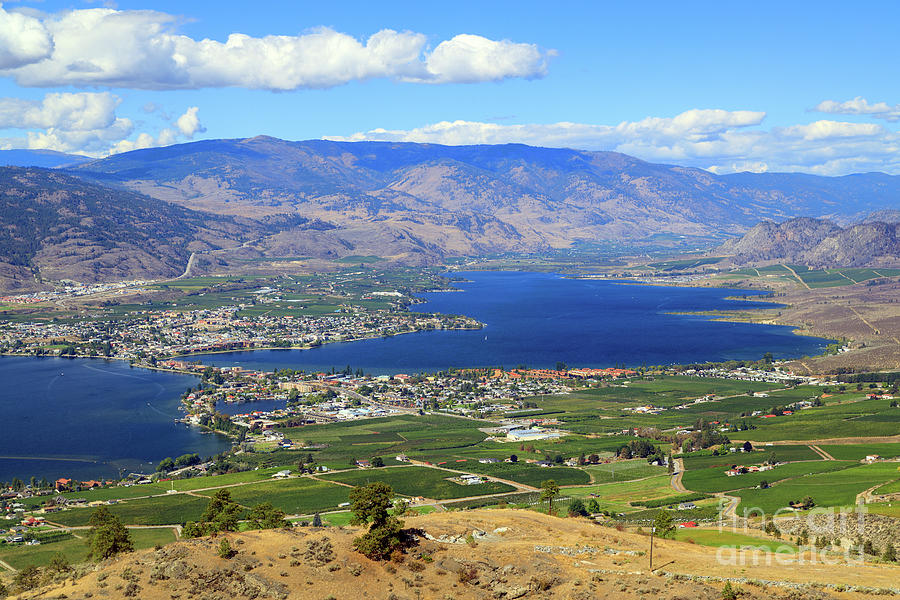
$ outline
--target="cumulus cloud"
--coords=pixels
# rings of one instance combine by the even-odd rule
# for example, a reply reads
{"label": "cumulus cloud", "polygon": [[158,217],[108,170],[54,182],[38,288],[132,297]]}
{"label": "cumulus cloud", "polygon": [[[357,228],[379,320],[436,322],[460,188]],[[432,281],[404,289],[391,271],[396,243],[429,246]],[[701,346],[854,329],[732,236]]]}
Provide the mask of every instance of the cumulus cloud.
{"label": "cumulus cloud", "polygon": [[863,97],[857,97],[852,100],[841,102],[827,100],[820,103],[812,109],[814,111],[833,114],[858,115],[864,115],[890,122],[895,122],[900,121],[900,104],[890,105],[884,102],[870,103]]}
{"label": "cumulus cloud", "polygon": [[197,115],[198,111],[198,107],[189,107],[187,111],[176,120],[175,124],[182,135],[189,139],[193,139],[194,135],[199,132],[205,132],[206,130],[201,124]]}
{"label": "cumulus cloud", "polygon": [[[533,44],[491,40],[477,35],[458,35],[429,51],[427,37],[420,33],[383,29],[363,41],[326,27],[296,36],[272,35],[257,38],[234,32],[224,42],[210,39],[197,40],[177,33],[177,19],[164,12],[94,8],[59,13],[41,20],[7,13],[11,18],[26,20],[37,32],[28,52],[0,63],[0,73],[11,76],[22,86],[86,85],[151,89],[190,89],[212,87],[239,87],[280,91],[308,88],[328,88],[354,81],[382,78],[419,83],[469,83],[544,76],[552,51],[543,51]],[[37,33],[43,33],[45,43],[41,46]]]}
{"label": "cumulus cloud", "polygon": [[[25,130],[21,137],[0,139],[0,148],[47,149],[70,153],[79,153],[97,156],[147,147],[168,145],[192,138],[196,133],[205,131],[198,117],[198,107],[191,107],[173,122],[155,135],[142,131],[132,140],[136,125],[130,119],[117,116],[116,112],[121,100],[116,96],[107,92],[93,93],[48,93],[40,100],[28,100],[17,98],[0,98],[0,129],[14,129]],[[165,114],[160,106],[156,111]]]}
{"label": "cumulus cloud", "polygon": [[15,98],[0,98],[0,128],[31,129],[35,128],[46,129],[52,128],[67,131],[80,131],[106,128],[112,125],[116,119],[116,109],[120,100],[107,92],[101,93],[56,93],[48,94],[40,101]]}
{"label": "cumulus cloud", "polygon": [[402,141],[453,145],[519,143],[540,146],[616,151],[636,156],[645,160],[705,168],[716,173],[747,171],[796,171],[835,175],[864,171],[881,171],[900,174],[900,134],[879,125],[824,120],[786,127],[762,128],[765,113],[756,111],[690,110],[673,117],[653,117],[611,125],[563,122],[548,124],[506,124],[466,121],[445,121],[407,130],[375,129],[346,136],[331,136],[327,139],[351,141]]}
{"label": "cumulus cloud", "polygon": [[49,56],[53,47],[51,38],[41,21],[36,18],[15,12],[7,12],[0,3],[0,69],[10,69],[37,62]]}

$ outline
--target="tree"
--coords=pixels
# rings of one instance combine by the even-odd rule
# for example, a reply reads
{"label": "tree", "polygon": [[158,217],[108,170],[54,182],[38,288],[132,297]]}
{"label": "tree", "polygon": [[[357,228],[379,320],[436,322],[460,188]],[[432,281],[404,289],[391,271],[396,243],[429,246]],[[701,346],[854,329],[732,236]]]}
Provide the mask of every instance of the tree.
{"label": "tree", "polygon": [[385,465],[383,458],[380,456],[374,456],[370,461],[370,465],[373,467],[377,468],[384,467]]}
{"label": "tree", "polygon": [[672,473],[674,472],[674,461],[672,453],[670,451],[667,456],[667,462],[666,460],[667,468],[667,472],[671,474]]}
{"label": "tree", "polygon": [[586,508],[588,512],[592,514],[599,513],[601,509],[598,502],[596,498],[591,498],[588,502]]}
{"label": "tree", "polygon": [[234,555],[234,551],[231,546],[229,542],[225,537],[220,542],[218,549],[218,555],[220,558],[229,559]]}
{"label": "tree", "polygon": [[511,463],[516,463],[518,462],[518,458],[517,455],[513,454],[511,455],[510,455],[509,459]]}
{"label": "tree", "polygon": [[27,591],[36,588],[40,584],[41,572],[39,568],[34,565],[29,565],[19,571],[15,576],[13,580],[14,584],[18,591]]}
{"label": "tree", "polygon": [[549,500],[549,508],[548,512],[551,516],[553,513],[553,499],[560,493],[560,489],[555,480],[544,480],[541,485],[542,490],[540,496],[540,501]]}
{"label": "tree", "polygon": [[570,502],[568,509],[569,516],[587,516],[588,512],[582,500],[577,498]]}
{"label": "tree", "polygon": [[871,540],[867,539],[863,545],[863,552],[868,555],[874,556],[877,554],[873,544]]}
{"label": "tree", "polygon": [[263,502],[253,507],[248,513],[247,519],[254,528],[259,529],[272,529],[288,527],[291,525],[286,521],[284,511],[277,509],[269,502]]}
{"label": "tree", "polygon": [[674,534],[676,527],[673,519],[670,513],[664,510],[660,510],[656,515],[653,522],[657,537],[666,538]]}
{"label": "tree", "polygon": [[239,518],[242,511],[241,506],[232,500],[230,492],[224,488],[217,491],[208,504],[203,514],[201,519],[205,526],[204,529],[209,532],[228,531],[237,531]]}
{"label": "tree", "polygon": [[356,525],[369,524],[369,530],[354,540],[354,547],[370,559],[379,560],[386,558],[393,552],[399,549],[402,543],[401,535],[403,523],[388,512],[393,504],[393,490],[390,485],[380,482],[374,482],[364,486],[357,486],[350,492],[351,510],[353,514],[350,523]]}
{"label": "tree", "polygon": [[66,573],[72,570],[71,564],[64,554],[57,552],[51,559],[47,567],[51,572],[60,573]]}
{"label": "tree", "polygon": [[104,560],[123,552],[130,552],[134,550],[132,539],[128,531],[117,517],[111,513],[106,507],[99,507],[91,516],[89,522],[91,529],[89,535],[89,558],[96,561]]}
{"label": "tree", "polygon": [[750,441],[748,440],[747,442],[746,440],[742,446],[742,450],[745,452],[752,452],[753,448],[753,447]]}
{"label": "tree", "polygon": [[320,514],[316,512],[313,517],[311,525],[314,527],[322,527],[323,525],[322,520]]}
{"label": "tree", "polygon": [[155,471],[162,472],[167,472],[175,468],[175,464],[174,460],[170,457],[165,457],[158,465]]}
{"label": "tree", "polygon": [[895,548],[891,542],[888,542],[885,547],[884,551],[881,558],[887,562],[895,562],[897,559],[896,552]]}
{"label": "tree", "polygon": [[568,367],[566,363],[561,361],[557,361],[556,366],[556,370],[561,372],[569,370],[568,369]]}

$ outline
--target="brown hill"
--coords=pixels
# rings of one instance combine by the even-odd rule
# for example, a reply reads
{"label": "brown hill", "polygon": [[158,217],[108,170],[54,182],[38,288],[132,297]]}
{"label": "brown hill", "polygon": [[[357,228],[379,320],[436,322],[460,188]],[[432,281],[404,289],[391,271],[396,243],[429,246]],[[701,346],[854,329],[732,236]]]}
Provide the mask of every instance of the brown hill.
{"label": "brown hill", "polygon": [[749,264],[768,261],[793,262],[815,267],[880,267],[900,265],[900,223],[889,223],[870,220],[843,228],[827,220],[806,218],[798,218],[779,223],[765,221],[758,224],[743,236],[723,243],[714,253],[730,255],[735,264]]}
{"label": "brown hill", "polygon": [[235,245],[240,240],[260,232],[260,224],[200,213],[128,191],[97,185],[61,172],[37,168],[3,167],[0,171],[0,276],[0,289],[12,290],[34,288],[43,279],[57,280],[66,279],[87,282],[173,276],[182,273],[191,253]]}
{"label": "brown hill", "polygon": [[[193,598],[238,600],[243,598],[354,599],[487,599],[543,598],[585,600],[597,598],[673,600],[679,599],[718,600],[726,579],[741,590],[743,599],[824,600],[836,598],[869,598],[879,588],[895,587],[900,573],[898,566],[803,564],[789,557],[781,563],[732,564],[713,548],[660,539],[654,540],[654,572],[648,572],[648,537],[596,525],[585,519],[560,519],[529,511],[493,510],[433,514],[407,519],[407,526],[420,529],[420,545],[409,550],[402,562],[371,562],[352,550],[351,543],[358,530],[351,528],[296,528],[291,531],[250,532],[225,536],[237,553],[231,558],[219,558],[217,551],[221,538],[204,538],[179,542],[155,551],[138,552],[101,565],[100,569],[26,595],[30,598],[138,598],[154,600]],[[332,553],[321,551],[321,540],[328,540]],[[318,542],[319,551],[310,551],[310,542]],[[861,586],[852,592],[844,591],[852,586]]]}
{"label": "brown hill", "polygon": [[212,140],[124,153],[79,166],[71,171],[107,184],[119,185],[196,210],[253,217],[276,214],[298,214],[335,225],[314,235],[291,231],[260,244],[256,250],[271,255],[310,250],[315,256],[374,254],[426,261],[449,255],[471,255],[503,251],[530,251],[569,246],[574,242],[619,239],[642,240],[657,234],[709,236],[743,232],[762,218],[835,215],[845,219],[896,205],[900,198],[900,178],[875,173],[836,179],[798,174],[744,174],[721,177],[699,169],[649,163],[623,154],[533,147],[516,144],[469,146],[373,142],[287,141],[261,136],[237,140]]}

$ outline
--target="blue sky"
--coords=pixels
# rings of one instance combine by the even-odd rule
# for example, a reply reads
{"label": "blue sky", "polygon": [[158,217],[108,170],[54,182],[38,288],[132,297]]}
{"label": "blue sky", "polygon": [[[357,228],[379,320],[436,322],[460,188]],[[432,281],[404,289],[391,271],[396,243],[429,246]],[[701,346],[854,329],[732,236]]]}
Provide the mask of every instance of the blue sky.
{"label": "blue sky", "polygon": [[267,2],[243,3],[122,1],[107,7],[95,2],[48,2],[4,2],[0,23],[0,146],[51,149],[97,155],[199,139],[245,137],[263,134],[289,139],[329,138],[399,140],[457,144],[513,142],[626,152],[651,161],[690,165],[721,172],[741,170],[802,171],[833,175],[874,170],[900,174],[900,45],[896,31],[900,10],[896,2],[867,2],[864,9],[843,3],[603,2]]}

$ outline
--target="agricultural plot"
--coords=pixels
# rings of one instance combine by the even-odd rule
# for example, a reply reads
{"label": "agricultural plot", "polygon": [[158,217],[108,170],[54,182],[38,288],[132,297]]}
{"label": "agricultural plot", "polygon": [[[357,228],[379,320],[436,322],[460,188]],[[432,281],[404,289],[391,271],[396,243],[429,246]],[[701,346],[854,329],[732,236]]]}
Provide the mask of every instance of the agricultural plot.
{"label": "agricultural plot", "polygon": [[466,420],[436,415],[403,415],[399,416],[331,424],[312,427],[299,427],[283,430],[285,436],[303,446],[308,446],[316,462],[335,468],[345,468],[358,459],[367,459],[375,455],[391,456],[403,453],[411,455],[445,449],[455,450],[473,447],[488,436],[477,429],[491,424],[486,422]]}
{"label": "agricultural plot", "polygon": [[[859,401],[835,404],[800,411],[791,416],[768,419],[757,418],[752,421],[759,429],[741,432],[741,436],[752,441],[807,440],[834,438],[888,436],[896,435],[900,424],[900,410],[889,406],[889,400],[860,400]],[[846,395],[845,400],[853,400],[856,396]]]}
{"label": "agricultural plot", "polygon": [[681,481],[686,488],[693,491],[711,493],[757,487],[763,480],[771,484],[782,480],[802,477],[806,475],[826,473],[851,467],[855,463],[844,461],[818,461],[816,462],[801,462],[778,465],[771,470],[734,476],[726,476],[725,471],[728,467],[708,468],[696,470],[686,470]]}
{"label": "agricultural plot", "polygon": [[627,461],[618,461],[611,463],[585,466],[584,470],[591,475],[591,483],[608,483],[641,479],[666,473],[666,467],[649,465],[645,459],[635,459]]}
{"label": "agricultural plot", "polygon": [[279,466],[256,470],[212,476],[199,477],[177,480],[173,482],[164,482],[159,485],[170,486],[179,491],[191,491],[201,489],[231,485],[239,483],[244,483],[260,481],[270,479],[272,475],[281,470],[288,468]]}
{"label": "agricultural plot", "polygon": [[[788,507],[791,501],[798,501],[807,496],[812,497],[818,507],[839,507],[855,505],[858,494],[881,483],[898,479],[900,474],[895,463],[878,463],[870,465],[856,466],[829,473],[811,474],[778,483],[767,489],[745,489],[734,493],[742,499],[738,509],[738,515],[743,515],[745,510],[757,508],[771,515],[776,510]],[[825,461],[832,464],[836,461]]]}
{"label": "agricultural plot", "polygon": [[635,481],[565,488],[564,492],[565,496],[587,500],[592,497],[597,500],[602,510],[611,510],[617,512],[635,511],[630,503],[636,501],[648,501],[671,496],[673,491],[670,484],[670,478],[667,474]]}
{"label": "agricultural plot", "polygon": [[[307,478],[292,478],[286,480],[265,482],[228,488],[234,501],[249,508],[263,502],[270,502],[277,508],[288,514],[307,514],[336,508],[340,504],[348,501],[350,488]],[[213,496],[217,490],[209,490],[200,493],[205,496]]]}
{"label": "agricultural plot", "polygon": [[548,468],[526,463],[501,463],[483,464],[475,460],[466,460],[466,462],[450,462],[445,467],[478,474],[488,475],[536,487],[540,486],[543,481],[550,479],[555,481],[560,485],[582,485],[591,482],[590,476],[582,469],[560,466]]}
{"label": "agricultural plot", "polygon": [[[70,534],[50,544],[45,542],[37,546],[29,546],[21,545],[0,547],[0,559],[9,564],[13,567],[20,570],[29,565],[40,566],[46,566],[55,555],[61,554],[71,563],[75,564],[86,561],[88,549],[86,539],[79,539]],[[136,549],[142,549],[170,543],[176,540],[174,529],[162,528],[158,529],[131,529],[130,533]]]}
{"label": "agricultural plot", "polygon": [[705,546],[743,548],[788,554],[796,553],[797,547],[793,544],[785,541],[756,537],[728,531],[721,531],[710,529],[691,529],[686,528],[676,530],[673,539]]}
{"label": "agricultural plot", "polygon": [[[180,524],[185,522],[198,520],[208,504],[208,499],[182,494],[176,494],[160,497],[132,500],[120,504],[107,507],[110,512],[116,516],[126,525],[163,525]],[[94,511],[90,508],[75,508],[57,513],[52,516],[52,521],[66,526],[84,526],[88,524],[90,517]]]}
{"label": "agricultural plot", "polygon": [[823,450],[838,460],[861,460],[870,455],[878,455],[884,458],[892,458],[900,456],[900,443],[874,443],[870,444],[825,445],[820,446]]}
{"label": "agricultural plot", "polygon": [[421,496],[434,499],[449,499],[494,494],[515,491],[513,487],[502,483],[490,482],[474,485],[466,485],[450,481],[449,478],[458,477],[458,474],[438,469],[414,466],[352,471],[321,476],[322,478],[355,486],[362,485],[377,481],[387,483],[399,494],[409,496]]}
{"label": "agricultural plot", "polygon": [[763,463],[773,454],[778,462],[815,461],[823,459],[807,445],[795,445],[763,446],[759,445],[751,453],[736,452],[718,456],[686,454],[683,458],[686,471],[691,471],[709,468],[714,468],[726,470],[733,465],[757,465]]}

